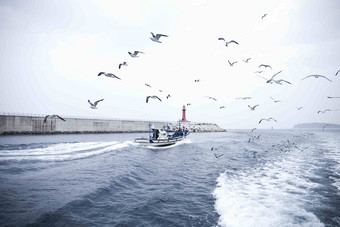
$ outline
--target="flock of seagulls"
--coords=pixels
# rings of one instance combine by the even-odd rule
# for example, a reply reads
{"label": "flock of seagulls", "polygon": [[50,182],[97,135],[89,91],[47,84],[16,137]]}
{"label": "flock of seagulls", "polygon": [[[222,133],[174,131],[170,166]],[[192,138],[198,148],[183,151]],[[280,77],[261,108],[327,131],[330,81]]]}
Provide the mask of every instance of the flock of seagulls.
{"label": "flock of seagulls", "polygon": [[[281,78],[277,79],[278,75],[282,75],[283,69],[275,73],[269,78],[257,74],[268,73],[268,70],[273,70],[273,68],[270,64],[261,64],[257,66],[258,70],[254,72],[256,76],[265,80],[267,84],[275,84],[280,85],[287,84],[291,85],[292,83],[285,79]],[[236,47],[240,45],[238,41],[231,39],[230,40],[222,37],[216,39],[223,42],[226,48],[232,45]],[[157,34],[150,32],[152,37],[149,37],[153,42],[158,43],[162,43],[161,40],[170,36],[163,34]],[[304,80],[309,78],[313,78],[317,79],[320,78],[331,82],[333,81],[325,76],[317,74],[313,74],[305,77],[300,80]],[[99,72],[98,77],[103,75],[109,78],[121,80],[121,78],[117,76],[113,73],[107,72]],[[133,58],[137,58],[141,56],[141,54],[145,54],[145,52],[138,50],[134,50],[136,51],[126,52]],[[146,103],[150,103],[150,99],[154,99],[162,102],[162,100],[159,96],[155,95],[150,95],[146,97]],[[98,109],[97,104],[105,99],[101,99],[92,103],[89,99],[90,108],[94,109]],[[251,111],[255,111],[259,108],[261,108],[260,104],[252,105],[247,104]],[[277,120],[271,117],[269,118],[263,118],[259,120],[259,124],[264,121],[272,121],[277,122]],[[119,71],[124,67],[128,67],[128,62],[124,61],[118,65]],[[239,61],[232,61],[228,60],[229,66],[234,67]],[[253,61],[251,57],[242,60],[245,64]],[[252,97],[240,97],[235,100],[248,100],[252,99]],[[325,113],[329,111],[335,111],[330,109],[320,110],[319,109],[318,113]],[[217,101],[217,99],[213,97],[209,96],[204,96],[211,100]],[[276,100],[270,96],[274,103],[283,102],[280,100]],[[261,18],[262,20],[269,16],[266,12]],[[202,81],[198,78],[193,81],[196,83],[198,83]],[[336,98],[340,98],[340,97],[328,96],[329,99]],[[168,94],[165,99],[169,99],[172,95]],[[151,88],[150,84],[145,83],[145,86]],[[336,77],[340,73],[340,69],[335,74]],[[227,108],[223,105],[218,108],[223,109]],[[302,107],[297,107],[298,110],[300,110],[304,107],[300,106]],[[188,103],[187,106],[191,105],[191,103]],[[159,92],[163,92],[161,89]]]}

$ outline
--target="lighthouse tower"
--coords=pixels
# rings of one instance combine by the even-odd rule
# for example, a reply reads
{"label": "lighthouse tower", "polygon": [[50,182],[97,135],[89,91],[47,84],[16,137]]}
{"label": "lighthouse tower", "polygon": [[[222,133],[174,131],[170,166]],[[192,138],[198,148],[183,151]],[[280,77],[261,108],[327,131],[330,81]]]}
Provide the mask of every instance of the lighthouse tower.
{"label": "lighthouse tower", "polygon": [[182,114],[182,122],[187,122],[186,117],[186,110],[185,105],[183,105]]}

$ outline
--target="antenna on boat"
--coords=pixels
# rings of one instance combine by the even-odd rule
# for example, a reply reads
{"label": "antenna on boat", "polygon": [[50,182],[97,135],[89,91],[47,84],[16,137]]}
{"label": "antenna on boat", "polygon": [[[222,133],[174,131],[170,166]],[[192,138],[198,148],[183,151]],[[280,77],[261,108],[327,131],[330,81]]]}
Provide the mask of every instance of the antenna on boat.
{"label": "antenna on boat", "polygon": [[150,121],[148,127],[149,125],[149,139],[151,136],[151,124]]}

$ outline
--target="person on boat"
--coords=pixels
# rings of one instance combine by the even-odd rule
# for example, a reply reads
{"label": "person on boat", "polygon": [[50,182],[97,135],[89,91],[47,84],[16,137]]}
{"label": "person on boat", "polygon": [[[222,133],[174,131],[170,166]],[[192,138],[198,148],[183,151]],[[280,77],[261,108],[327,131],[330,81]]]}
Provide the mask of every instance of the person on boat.
{"label": "person on boat", "polygon": [[180,129],[178,128],[172,136],[172,138],[175,138],[179,136],[180,134]]}
{"label": "person on boat", "polygon": [[160,131],[158,130],[160,129],[156,129],[156,138],[154,139],[158,139]]}
{"label": "person on boat", "polygon": [[153,133],[152,139],[153,138],[154,139],[158,139],[159,135],[159,130],[157,129],[152,129]]}
{"label": "person on boat", "polygon": [[187,127],[185,130],[185,135],[188,135],[189,133],[189,131]]}

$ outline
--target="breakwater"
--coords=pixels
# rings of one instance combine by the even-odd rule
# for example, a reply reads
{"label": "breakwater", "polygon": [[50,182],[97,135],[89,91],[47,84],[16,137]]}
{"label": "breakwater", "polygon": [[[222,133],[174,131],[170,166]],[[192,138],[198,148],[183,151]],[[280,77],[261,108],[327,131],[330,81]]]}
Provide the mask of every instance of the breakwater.
{"label": "breakwater", "polygon": [[[19,134],[36,134],[83,133],[118,133],[141,132],[148,132],[150,123],[155,128],[162,128],[166,129],[168,124],[170,131],[174,130],[180,125],[176,122],[154,121],[132,120],[107,119],[84,117],[79,118],[75,117],[62,117],[66,120],[64,121],[57,118],[47,118],[46,122],[44,122],[45,116],[41,115],[10,115],[2,114],[0,117],[0,134],[4,135]],[[182,127],[186,127],[190,130],[196,132],[225,131],[217,125],[212,123],[199,123],[187,122],[181,124]]]}

